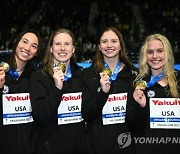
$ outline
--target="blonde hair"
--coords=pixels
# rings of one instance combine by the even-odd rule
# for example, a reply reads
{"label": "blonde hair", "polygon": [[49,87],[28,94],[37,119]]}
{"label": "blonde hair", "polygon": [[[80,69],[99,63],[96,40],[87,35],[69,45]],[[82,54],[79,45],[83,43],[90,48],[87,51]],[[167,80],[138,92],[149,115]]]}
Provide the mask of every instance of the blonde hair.
{"label": "blonde hair", "polygon": [[177,72],[174,69],[174,59],[171,45],[168,39],[164,36],[160,34],[151,34],[153,35],[149,35],[145,40],[140,50],[139,63],[139,74],[137,78],[142,78],[148,74],[149,74],[149,67],[147,63],[146,52],[147,54],[147,46],[149,41],[153,40],[157,40],[161,41],[164,47],[165,55],[165,61],[163,71],[166,76],[168,84],[170,88],[169,92],[173,97],[177,98],[179,97],[178,88],[179,88],[177,82],[178,82],[176,76]]}

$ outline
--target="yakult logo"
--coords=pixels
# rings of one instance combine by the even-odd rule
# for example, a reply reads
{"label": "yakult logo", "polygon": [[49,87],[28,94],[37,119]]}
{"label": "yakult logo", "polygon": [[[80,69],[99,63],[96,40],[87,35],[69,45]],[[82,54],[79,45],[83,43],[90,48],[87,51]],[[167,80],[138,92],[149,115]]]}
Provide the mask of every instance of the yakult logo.
{"label": "yakult logo", "polygon": [[116,101],[127,100],[127,95],[122,95],[124,96],[117,96],[109,97],[107,101],[109,102]]}
{"label": "yakult logo", "polygon": [[161,101],[157,100],[153,100],[151,101],[155,104],[153,105],[180,105],[180,100],[168,101]]}
{"label": "yakult logo", "polygon": [[27,96],[14,96],[16,97],[10,96],[6,96],[4,97],[8,100],[6,101],[12,101],[10,102],[17,101],[23,101],[31,99],[29,97],[29,95],[25,95]]}
{"label": "yakult logo", "polygon": [[62,96],[61,102],[62,101],[67,101],[78,100],[82,99],[82,95],[81,94],[77,96],[70,96],[72,95],[66,96]]}

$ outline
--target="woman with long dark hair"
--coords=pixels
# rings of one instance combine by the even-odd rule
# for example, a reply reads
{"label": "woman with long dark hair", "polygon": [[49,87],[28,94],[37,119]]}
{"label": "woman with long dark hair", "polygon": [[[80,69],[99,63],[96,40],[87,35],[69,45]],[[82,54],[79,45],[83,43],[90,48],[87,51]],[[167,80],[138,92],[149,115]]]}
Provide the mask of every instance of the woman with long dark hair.
{"label": "woman with long dark hair", "polygon": [[0,99],[1,103],[0,108],[0,116],[1,114],[0,123],[0,137],[1,135],[0,145],[1,153],[8,154],[14,153],[15,154],[24,154],[22,153],[31,154],[35,154],[36,138],[36,126],[33,119],[32,115],[32,111],[31,104],[29,97],[29,79],[30,75],[37,67],[37,65],[40,61],[40,39],[39,35],[36,31],[32,30],[26,30],[19,34],[16,38],[13,45],[13,51],[8,60],[1,62],[0,73],[0,93],[1,91]]}

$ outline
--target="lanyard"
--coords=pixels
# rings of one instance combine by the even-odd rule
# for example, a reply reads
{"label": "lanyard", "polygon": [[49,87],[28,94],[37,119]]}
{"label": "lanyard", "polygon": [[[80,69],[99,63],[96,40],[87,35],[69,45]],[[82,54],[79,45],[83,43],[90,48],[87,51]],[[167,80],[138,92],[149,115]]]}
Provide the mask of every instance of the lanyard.
{"label": "lanyard", "polygon": [[149,88],[155,85],[156,82],[160,81],[163,77],[163,73],[161,73],[156,76],[155,77],[151,75],[151,78],[149,82],[147,82],[147,88]]}
{"label": "lanyard", "polygon": [[67,75],[64,76],[65,81],[69,80],[72,76],[71,69],[70,65],[69,64],[67,71]]}
{"label": "lanyard", "polygon": [[19,78],[19,76],[18,72],[14,69],[11,68],[8,72],[8,74],[14,78],[15,80]]}
{"label": "lanyard", "polygon": [[[114,81],[115,79],[116,81],[117,75],[118,75],[121,64],[121,63],[119,60],[115,68],[113,73],[110,77],[110,82]],[[108,64],[105,62],[104,61],[104,66],[105,68],[109,68]]]}

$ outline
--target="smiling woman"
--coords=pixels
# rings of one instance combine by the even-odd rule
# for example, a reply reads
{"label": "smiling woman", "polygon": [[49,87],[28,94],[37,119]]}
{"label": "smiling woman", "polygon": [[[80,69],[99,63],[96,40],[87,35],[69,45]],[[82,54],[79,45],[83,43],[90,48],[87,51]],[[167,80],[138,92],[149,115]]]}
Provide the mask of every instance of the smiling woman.
{"label": "smiling woman", "polygon": [[36,122],[38,125],[38,153],[43,154],[49,151],[49,153],[68,154],[85,154],[85,123],[81,115],[81,109],[82,91],[80,85],[83,68],[77,65],[74,58],[75,44],[74,36],[72,32],[67,29],[62,28],[57,30],[51,35],[47,48],[44,59],[42,63],[42,67],[31,75],[30,84],[31,85],[30,90],[30,95],[32,103],[33,111]]}
{"label": "smiling woman", "polygon": [[[29,79],[30,75],[35,69],[34,64],[39,63],[40,61],[40,39],[39,35],[36,31],[32,30],[26,30],[19,34],[15,40],[13,45],[12,52],[9,59],[5,60],[10,67],[5,73],[5,69],[0,65],[0,94],[1,92],[0,99],[0,118],[0,134],[1,138],[0,143],[0,149],[7,154],[15,153],[16,154],[23,153],[30,154],[35,153],[36,141],[36,127],[32,117],[32,112],[31,103],[29,97]],[[7,148],[7,145],[11,145],[11,148]]]}
{"label": "smiling woman", "polygon": [[[129,154],[134,154],[135,152],[132,140],[132,144],[127,143],[127,138],[130,130],[126,124],[125,118],[126,116],[126,107],[130,105],[127,100],[128,95],[131,89],[135,78],[137,73],[137,68],[134,67],[128,59],[126,53],[125,45],[123,37],[120,31],[115,27],[106,27],[100,32],[98,39],[98,47],[92,65],[83,71],[81,83],[83,88],[82,103],[82,115],[83,119],[87,122],[87,144],[89,153],[106,154],[120,154],[124,153]],[[121,140],[121,135],[123,139]]]}
{"label": "smiling woman", "polygon": [[[134,115],[132,108],[129,112],[131,115],[131,122],[133,121],[135,122],[130,124],[133,129],[138,125],[138,130],[136,133],[137,137],[142,137],[146,138],[151,137],[156,137],[157,139],[162,137],[166,138],[167,137],[170,139],[175,137],[179,138],[180,134],[180,126],[178,121],[179,117],[179,112],[180,108],[178,103],[180,96],[180,71],[173,69],[178,65],[174,65],[174,60],[173,53],[170,42],[164,35],[158,34],[152,34],[147,37],[144,42],[142,46],[140,51],[139,68],[139,74],[135,81],[136,83],[141,82],[145,82],[146,86],[144,87],[140,86],[135,88],[133,95],[133,99],[136,101],[135,104],[139,104],[133,109],[135,110]],[[174,150],[178,150],[180,145],[176,144],[165,143],[163,144],[147,144],[137,143],[136,146],[137,152],[138,154],[142,153],[151,154],[153,150],[153,154],[162,154],[166,153],[170,154]],[[134,120],[137,115],[137,112],[140,113],[138,120]],[[138,105],[138,109],[136,108]]]}

